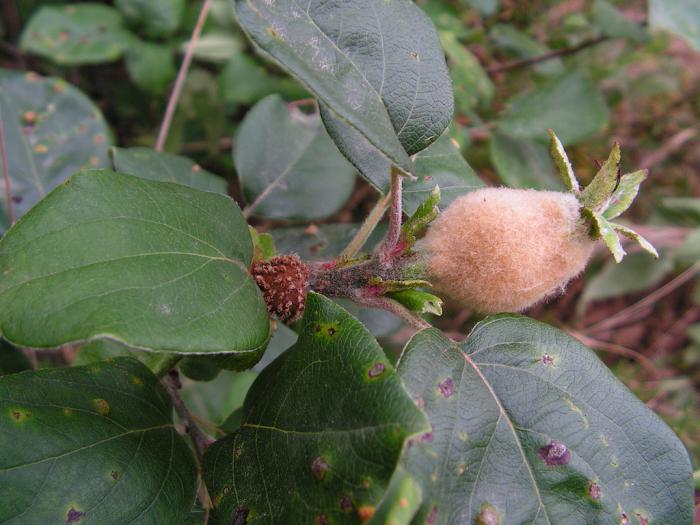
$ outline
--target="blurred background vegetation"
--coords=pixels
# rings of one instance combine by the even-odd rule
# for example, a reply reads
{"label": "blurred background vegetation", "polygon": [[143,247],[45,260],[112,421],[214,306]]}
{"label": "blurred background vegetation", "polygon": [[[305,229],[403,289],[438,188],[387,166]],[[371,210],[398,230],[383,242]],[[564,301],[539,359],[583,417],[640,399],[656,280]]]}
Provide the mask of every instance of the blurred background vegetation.
{"label": "blurred background vegetation", "polygon": [[[454,84],[456,112],[449,134],[473,170],[488,184],[551,189],[562,189],[548,154],[546,129],[553,127],[566,146],[580,180],[588,183],[615,140],[622,145],[624,171],[649,168],[649,177],[627,219],[660,249],[660,260],[634,251],[618,266],[601,250],[588,270],[560,298],[532,308],[527,314],[558,326],[595,348],[616,374],[678,433],[692,454],[696,470],[700,467],[700,284],[696,278],[700,269],[700,3],[696,0],[532,0],[418,0],[438,28]],[[257,229],[273,233],[280,251],[294,251],[307,258],[329,258],[338,252],[376,201],[379,194],[364,180],[331,162],[295,171],[294,178],[267,195],[266,206],[249,207],[265,189],[234,160],[237,133],[250,109],[268,95],[279,94],[296,117],[315,111],[303,87],[257,56],[235,23],[230,0],[213,0],[202,35],[194,45],[192,62],[164,151],[186,156],[226,181],[230,193],[246,210]],[[177,71],[203,2],[187,0],[119,0],[88,3],[53,0],[4,0],[0,5],[0,67],[61,78],[85,92],[104,115],[114,135],[102,147],[153,147]],[[223,373],[210,383],[188,383],[188,399],[204,422],[224,426],[223,417],[238,406],[255,373]],[[357,311],[391,353],[397,351],[411,333],[388,314]],[[433,321],[456,338],[463,337],[477,318],[447,305],[444,315]],[[293,342],[294,333],[281,326],[264,361]],[[273,109],[260,108],[248,126],[276,128]],[[81,349],[76,362],[84,362],[111,350],[101,346]],[[195,368],[189,372],[197,379],[214,375]],[[327,203],[321,217],[311,212],[320,201]],[[343,176],[333,180],[327,170],[343,172]],[[63,358],[71,362],[76,356],[64,351]]]}

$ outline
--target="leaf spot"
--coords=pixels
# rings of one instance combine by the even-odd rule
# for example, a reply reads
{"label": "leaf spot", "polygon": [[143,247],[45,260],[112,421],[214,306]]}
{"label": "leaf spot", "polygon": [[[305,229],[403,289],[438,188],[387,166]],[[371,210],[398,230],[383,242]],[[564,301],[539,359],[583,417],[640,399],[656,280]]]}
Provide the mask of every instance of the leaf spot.
{"label": "leaf spot", "polygon": [[249,508],[241,507],[236,510],[233,521],[231,525],[244,525],[248,523]]}
{"label": "leaf spot", "polygon": [[133,385],[139,386],[143,385],[143,381],[140,377],[136,376],[134,376],[131,381]]}
{"label": "leaf spot", "polygon": [[66,515],[66,519],[65,524],[68,525],[79,522],[85,514],[85,513],[78,510],[73,507],[71,507]]}
{"label": "leaf spot", "polygon": [[589,483],[588,490],[588,494],[590,498],[594,500],[598,500],[600,499],[602,494],[601,492],[601,488],[600,487],[595,481],[591,480]]}
{"label": "leaf spot", "polygon": [[63,410],[63,415],[67,417],[72,415],[73,411],[70,407],[64,407]]}
{"label": "leaf spot", "polygon": [[370,369],[368,372],[368,377],[370,378],[374,378],[380,376],[385,370],[385,365],[382,363],[375,363]]}
{"label": "leaf spot", "polygon": [[13,409],[10,412],[11,417],[15,422],[20,423],[26,420],[31,417],[32,413],[29,410]]}
{"label": "leaf spot", "polygon": [[93,403],[98,413],[104,416],[108,415],[110,411],[110,407],[108,402],[104,399],[100,398],[93,399]]}
{"label": "leaf spot", "polygon": [[357,514],[361,522],[366,522],[373,517],[376,510],[374,506],[363,506],[357,509]]}
{"label": "leaf spot", "polygon": [[433,506],[427,518],[426,523],[428,525],[433,525],[436,523],[438,514],[438,508],[437,506]]}
{"label": "leaf spot", "polygon": [[547,465],[551,466],[558,465],[563,465],[568,463],[570,459],[570,453],[566,445],[560,442],[552,440],[549,444],[541,448],[539,452],[540,455]]}
{"label": "leaf spot", "polygon": [[343,496],[340,501],[340,508],[343,512],[348,513],[352,511],[352,502],[351,498],[347,496]]}
{"label": "leaf spot", "polygon": [[410,503],[408,499],[406,498],[401,498],[399,501],[399,506],[402,508],[408,508]]}
{"label": "leaf spot", "polygon": [[478,514],[476,518],[476,525],[500,525],[500,515],[496,508],[492,505],[487,503],[481,506]]}
{"label": "leaf spot", "polygon": [[546,353],[544,354],[543,354],[541,359],[542,363],[543,364],[547,366],[553,366],[554,364],[554,358],[550,355]]}
{"label": "leaf spot", "polygon": [[640,525],[649,525],[649,518],[644,515],[640,512],[635,510],[634,515],[637,519],[638,520]]}
{"label": "leaf spot", "polygon": [[117,481],[119,477],[119,473],[115,470],[112,470],[110,474],[110,476],[113,480]]}
{"label": "leaf spot", "polygon": [[454,391],[454,383],[452,379],[448,377],[438,384],[439,393],[446,398],[448,398],[453,395]]}
{"label": "leaf spot", "polygon": [[329,463],[323,458],[319,456],[312,462],[311,466],[311,470],[313,477],[319,481],[323,480],[330,467]]}
{"label": "leaf spot", "polygon": [[410,56],[414,61],[419,62],[420,62],[420,54],[414,51],[412,51],[411,53],[410,51]]}

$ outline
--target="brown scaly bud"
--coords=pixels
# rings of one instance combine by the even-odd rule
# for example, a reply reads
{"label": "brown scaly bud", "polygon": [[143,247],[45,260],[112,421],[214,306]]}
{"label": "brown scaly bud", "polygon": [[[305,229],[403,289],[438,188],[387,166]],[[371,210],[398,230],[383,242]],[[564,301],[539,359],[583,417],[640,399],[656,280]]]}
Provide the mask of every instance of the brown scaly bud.
{"label": "brown scaly bud", "polygon": [[269,312],[275,315],[282,321],[286,323],[292,322],[300,318],[304,310],[308,286],[308,279],[309,273],[308,266],[296,255],[280,255],[267,260],[254,262],[251,269],[251,273],[258,286],[262,291]]}

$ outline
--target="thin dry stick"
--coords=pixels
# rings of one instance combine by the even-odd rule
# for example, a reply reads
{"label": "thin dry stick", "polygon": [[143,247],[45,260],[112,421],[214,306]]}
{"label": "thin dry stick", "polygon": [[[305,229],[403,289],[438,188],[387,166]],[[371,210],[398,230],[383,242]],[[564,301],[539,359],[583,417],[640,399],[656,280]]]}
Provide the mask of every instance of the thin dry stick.
{"label": "thin dry stick", "polygon": [[391,172],[391,206],[388,231],[385,239],[382,244],[380,253],[384,256],[388,256],[394,249],[397,245],[400,237],[402,220],[402,184],[403,178],[401,172],[397,167],[392,165]]}
{"label": "thin dry stick", "polygon": [[489,73],[497,73],[520,68],[526,67],[552,59],[558,57],[566,56],[596,45],[609,39],[608,37],[603,36],[587,40],[575,46],[552,51],[536,56],[524,59],[491,66],[485,70]]}
{"label": "thin dry stick", "polygon": [[166,111],[160,130],[155,147],[156,152],[163,152],[163,148],[168,135],[177,104],[191,63],[195,46],[199,38],[205,22],[212,0],[204,0],[204,2],[187,48],[177,76],[176,81],[167,106]]}
{"label": "thin dry stick", "polygon": [[567,332],[587,346],[611,353],[631,358],[637,360],[648,373],[654,378],[658,377],[659,373],[653,362],[648,358],[642,354],[634,350],[615,343],[595,339],[573,329],[567,328]]}
{"label": "thin dry stick", "polygon": [[391,195],[387,194],[380,199],[369,214],[360,228],[351,241],[340,254],[338,258],[347,260],[352,259],[362,248],[374,230],[388,208],[391,199]]}
{"label": "thin dry stick", "polygon": [[623,324],[640,312],[647,308],[651,307],[654,303],[672,292],[687,282],[693,279],[700,271],[700,260],[665,285],[659,288],[642,299],[617,313],[612,316],[585,328],[583,332],[590,333],[610,329]]}
{"label": "thin dry stick", "polygon": [[14,224],[14,217],[12,195],[11,191],[8,160],[4,135],[4,126],[1,107],[0,109],[0,153],[3,166],[3,173],[4,187],[10,224]]}
{"label": "thin dry stick", "polygon": [[694,138],[698,133],[698,129],[694,128],[686,128],[673,135],[668,141],[664,142],[662,146],[654,151],[650,154],[642,158],[639,164],[640,169],[646,169],[656,165],[662,162],[679,149],[687,142]]}

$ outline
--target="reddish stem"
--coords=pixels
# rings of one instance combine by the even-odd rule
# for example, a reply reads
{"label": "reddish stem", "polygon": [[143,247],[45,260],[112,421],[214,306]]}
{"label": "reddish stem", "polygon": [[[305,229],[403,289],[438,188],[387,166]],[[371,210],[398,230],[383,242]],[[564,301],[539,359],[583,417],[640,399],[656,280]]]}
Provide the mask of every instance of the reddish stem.
{"label": "reddish stem", "polygon": [[0,151],[3,167],[3,173],[4,187],[10,224],[14,224],[14,217],[12,195],[11,191],[9,169],[6,146],[4,135],[4,126],[1,107],[0,110]]}

